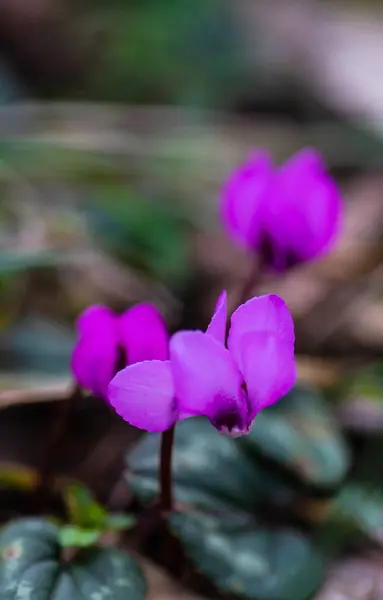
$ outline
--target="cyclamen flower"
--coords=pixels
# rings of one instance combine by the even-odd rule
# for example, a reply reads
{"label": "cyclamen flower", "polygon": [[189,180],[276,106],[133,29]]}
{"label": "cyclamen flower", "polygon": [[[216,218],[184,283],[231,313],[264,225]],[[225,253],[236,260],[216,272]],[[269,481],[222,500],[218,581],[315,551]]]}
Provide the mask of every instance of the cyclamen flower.
{"label": "cyclamen flower", "polygon": [[282,271],[296,265],[316,258],[328,251],[335,242],[340,226],[342,204],[340,194],[335,182],[326,170],[322,157],[314,149],[305,149],[295,155],[279,168],[275,168],[269,154],[264,151],[251,155],[247,162],[235,171],[224,186],[221,201],[221,214],[223,222],[230,236],[247,250],[259,253],[264,266],[277,271]]}
{"label": "cyclamen flower", "polygon": [[254,419],[259,411],[275,402],[289,391],[295,382],[294,341],[294,330],[292,318],[286,305],[282,299],[274,295],[255,297],[239,307],[233,314],[226,348],[225,344],[227,313],[226,293],[222,292],[218,301],[214,315],[206,332],[198,331],[180,331],[170,339],[170,359],[166,361],[155,360],[136,363],[119,372],[110,383],[108,390],[108,400],[121,417],[133,426],[152,432],[163,432],[178,421],[190,417],[202,415],[207,417],[220,432],[236,436],[248,433]]}
{"label": "cyclamen flower", "polygon": [[79,386],[90,391],[96,396],[106,398],[108,384],[119,369],[129,364],[151,359],[166,360],[168,356],[168,344],[169,340],[167,330],[160,314],[155,307],[150,304],[139,304],[119,316],[104,306],[91,306],[81,314],[76,324],[80,339],[73,351],[71,365],[74,376]]}

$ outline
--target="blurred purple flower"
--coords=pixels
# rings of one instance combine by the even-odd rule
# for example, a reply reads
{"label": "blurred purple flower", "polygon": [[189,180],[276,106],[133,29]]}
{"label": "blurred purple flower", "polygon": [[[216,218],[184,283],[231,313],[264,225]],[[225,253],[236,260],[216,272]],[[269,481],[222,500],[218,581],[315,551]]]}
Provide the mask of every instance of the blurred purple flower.
{"label": "blurred purple flower", "polygon": [[322,157],[314,149],[305,149],[295,155],[278,169],[274,168],[269,154],[265,150],[253,155],[230,176],[222,191],[221,212],[222,220],[229,235],[245,249],[259,253],[263,265],[276,271],[283,271],[291,267],[318,257],[328,251],[336,240],[340,227],[342,207],[341,197],[335,182],[326,170]]}
{"label": "blurred purple flower", "polygon": [[119,316],[104,306],[91,306],[80,315],[77,322],[77,329],[79,336],[79,340],[73,351],[71,364],[73,374],[79,386],[92,392],[95,396],[106,398],[108,385],[118,369],[133,363],[153,359],[164,360],[168,359],[168,347],[169,339],[166,327],[161,316],[155,307],[149,304],[139,304]]}
{"label": "blurred purple flower", "polygon": [[232,315],[227,347],[225,347],[227,312],[226,292],[222,292],[206,334],[200,331],[180,331],[170,339],[170,359],[165,361],[155,360],[137,363],[122,370],[112,380],[108,389],[108,400],[121,417],[133,426],[152,432],[163,432],[179,420],[200,415],[206,416],[219,431],[233,436],[248,433],[255,417],[259,411],[275,402],[290,390],[295,380],[294,343],[294,326],[289,310],[282,299],[274,295],[255,297],[239,307]]}

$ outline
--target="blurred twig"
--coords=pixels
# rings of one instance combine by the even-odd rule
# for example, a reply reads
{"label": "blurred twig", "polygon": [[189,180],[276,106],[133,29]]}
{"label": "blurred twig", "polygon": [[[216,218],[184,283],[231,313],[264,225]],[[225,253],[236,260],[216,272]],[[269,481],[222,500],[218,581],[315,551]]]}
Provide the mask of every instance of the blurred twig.
{"label": "blurred twig", "polygon": [[[0,410],[16,405],[23,404],[43,403],[61,401],[68,397],[70,382],[68,378],[57,380],[43,384],[39,383],[34,386],[30,383],[24,382],[29,387],[22,387],[14,389],[1,389],[1,387],[7,386],[7,378],[1,377],[0,382]],[[9,376],[9,387],[14,386],[15,382],[19,382],[21,379],[13,374]]]}

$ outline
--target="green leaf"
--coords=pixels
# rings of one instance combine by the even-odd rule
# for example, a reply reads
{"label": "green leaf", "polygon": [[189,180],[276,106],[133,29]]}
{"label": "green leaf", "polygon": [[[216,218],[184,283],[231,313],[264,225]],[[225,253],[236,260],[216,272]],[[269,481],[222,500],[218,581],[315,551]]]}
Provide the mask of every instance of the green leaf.
{"label": "green leaf", "polygon": [[324,564],[323,559],[314,549],[304,536],[294,531],[272,531],[258,527],[255,523],[245,519],[231,516],[223,518],[195,513],[187,514],[175,513],[170,518],[170,527],[181,542],[187,555],[203,574],[212,580],[220,591],[240,597],[261,600],[304,600],[313,594],[322,581]]}
{"label": "green leaf", "polygon": [[71,523],[85,529],[92,529],[103,530],[108,516],[107,512],[93,497],[90,491],[81,484],[71,484],[65,489],[64,494],[66,504],[69,515],[69,519]]}
{"label": "green leaf", "polygon": [[104,526],[104,530],[111,531],[130,530],[136,523],[136,519],[134,515],[128,514],[112,514],[107,517]]}
{"label": "green leaf", "polygon": [[[193,418],[181,422],[176,426],[173,462],[173,473],[175,485],[175,501],[183,510],[170,516],[170,525],[181,541],[189,558],[221,591],[243,597],[269,600],[303,600],[315,590],[322,578],[323,560],[314,551],[306,538],[293,531],[274,531],[266,528],[258,529],[252,514],[266,505],[270,515],[270,508],[279,503],[285,505],[295,499],[295,493],[278,473],[262,465],[257,455],[250,457],[239,441],[220,435],[206,418]],[[142,439],[128,459],[127,481],[141,501],[148,501],[158,494],[158,461],[160,436],[151,434]]]}
{"label": "green leaf", "polygon": [[337,526],[344,529],[348,528],[349,534],[348,538],[353,540],[356,532],[383,546],[383,495],[381,491],[368,484],[353,482],[345,486],[334,499],[329,508],[325,525],[328,523],[331,525],[333,535]]}
{"label": "green leaf", "polygon": [[319,393],[310,387],[297,387],[276,404],[260,412],[255,420],[253,428],[249,436],[244,437],[240,442],[249,449],[253,449],[286,468],[300,480],[307,484],[322,488],[327,488],[335,486],[341,482],[345,476],[350,464],[350,455],[348,447],[330,407]]}
{"label": "green leaf", "polygon": [[0,594],[1,600],[31,599],[36,600],[113,600],[143,600],[146,592],[146,586],[140,567],[129,555],[114,549],[82,549],[72,561],[64,562],[60,556],[59,529],[48,521],[41,519],[27,519],[14,522],[4,528],[0,535],[0,550],[1,554],[0,573]]}
{"label": "green leaf", "polygon": [[[234,440],[219,434],[206,418],[193,418],[181,422],[176,426],[173,465],[173,473],[176,501],[185,504],[219,510],[253,510],[257,504],[263,501],[269,502],[271,497],[277,501],[290,498],[293,493],[290,488],[286,486],[281,478],[257,464],[257,460],[252,460],[242,451],[238,440]],[[158,482],[160,435],[150,434],[142,439],[127,458],[128,469],[126,473],[126,481],[141,501],[148,502],[158,495]]]}
{"label": "green leaf", "polygon": [[61,527],[58,535],[59,543],[63,548],[72,547],[84,548],[87,547],[94,546],[99,539],[102,531],[95,529],[85,529],[72,525],[66,525]]}

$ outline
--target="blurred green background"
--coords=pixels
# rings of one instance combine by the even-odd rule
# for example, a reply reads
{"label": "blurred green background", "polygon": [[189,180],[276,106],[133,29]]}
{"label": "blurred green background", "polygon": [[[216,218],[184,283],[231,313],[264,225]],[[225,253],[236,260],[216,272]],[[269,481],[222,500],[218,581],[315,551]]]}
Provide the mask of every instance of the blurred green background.
{"label": "blurred green background", "polygon": [[[256,506],[258,521],[279,532],[249,542],[260,556],[273,556],[269,565],[279,584],[264,580],[257,591],[239,559],[228,566],[228,556],[249,549],[239,534],[234,544],[231,532],[209,521],[186,523],[175,519],[173,526],[197,564],[208,564],[208,575],[217,587],[229,568],[234,571],[221,589],[252,598],[299,600],[314,593],[302,575],[312,572],[312,589],[325,585],[319,598],[369,598],[370,588],[383,594],[383,581],[377,574],[382,563],[382,501],[381,439],[383,428],[383,171],[383,85],[380,66],[383,47],[383,3],[379,1],[268,0],[3,0],[0,4],[0,425],[5,438],[0,444],[0,463],[11,460],[36,467],[44,454],[43,435],[70,383],[69,361],[75,338],[73,324],[78,313],[91,303],[106,303],[119,312],[141,299],[156,302],[173,331],[181,327],[204,328],[222,287],[234,296],[250,267],[250,260],[226,238],[218,219],[219,189],[225,177],[253,146],[266,146],[278,163],[303,146],[315,146],[323,153],[344,194],[346,217],[341,240],[330,257],[280,278],[267,277],[254,287],[254,293],[274,292],[282,295],[292,310],[296,322],[298,374],[305,391],[293,392],[293,400],[263,414],[252,440],[240,450],[260,457],[250,499],[246,494],[246,466],[236,494],[221,483],[205,484],[210,472],[177,481],[182,501],[237,507],[236,519]],[[98,403],[99,418],[88,419],[95,406],[79,408],[75,447],[63,453],[61,469],[85,480],[100,495],[120,477],[126,444],[124,425]],[[153,464],[144,462],[153,443],[145,441],[134,453],[128,479],[139,499],[149,499],[155,489]],[[213,531],[231,544],[229,554],[217,557],[207,542],[199,555],[194,546],[201,530]],[[300,539],[278,533],[288,524],[297,528],[330,557],[324,570]],[[219,438],[209,446],[221,457],[237,451]],[[303,567],[292,575],[285,568],[291,554]],[[358,595],[352,574],[357,568],[366,590]],[[186,428],[183,452],[197,452]],[[140,461],[147,465],[145,477],[140,470]],[[344,544],[344,522],[350,526]],[[109,459],[98,460],[105,450]]]}

